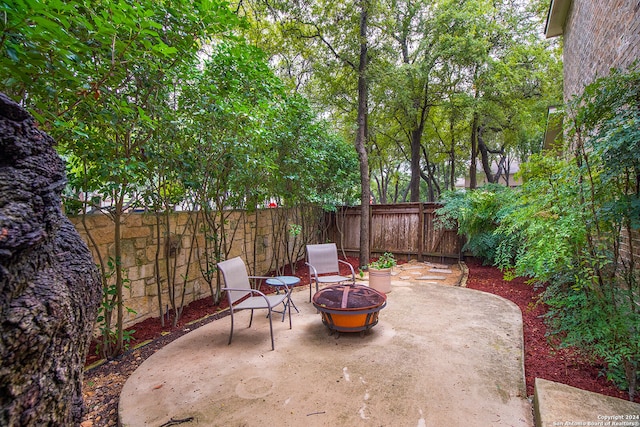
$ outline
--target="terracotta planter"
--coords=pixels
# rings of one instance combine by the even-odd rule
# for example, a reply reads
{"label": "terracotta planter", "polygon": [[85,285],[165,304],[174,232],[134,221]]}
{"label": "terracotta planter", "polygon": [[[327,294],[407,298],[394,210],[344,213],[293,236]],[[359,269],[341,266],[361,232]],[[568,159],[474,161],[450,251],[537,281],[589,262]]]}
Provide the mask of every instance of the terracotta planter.
{"label": "terracotta planter", "polygon": [[322,321],[331,331],[344,332],[364,332],[378,323],[378,312],[386,306],[386,296],[381,293],[366,286],[358,285],[335,285],[322,289],[313,296],[313,304],[322,315]]}
{"label": "terracotta planter", "polygon": [[369,287],[374,289],[385,294],[391,292],[391,268],[379,269],[369,268]]}

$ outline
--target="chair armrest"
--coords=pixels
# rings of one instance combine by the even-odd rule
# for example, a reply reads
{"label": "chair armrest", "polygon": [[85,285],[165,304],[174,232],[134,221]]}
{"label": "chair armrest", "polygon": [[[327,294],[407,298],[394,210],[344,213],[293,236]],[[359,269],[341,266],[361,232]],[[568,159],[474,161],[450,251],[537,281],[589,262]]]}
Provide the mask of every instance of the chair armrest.
{"label": "chair armrest", "polygon": [[349,263],[343,260],[338,259],[338,262],[344,264],[348,266],[351,272],[352,278],[352,280],[356,281],[355,280],[355,272],[353,266]]}
{"label": "chair armrest", "polygon": [[220,290],[227,291],[234,291],[245,292],[249,293],[253,296],[254,294],[263,298],[265,301],[270,311],[272,308],[271,304],[268,299],[266,295],[262,292],[258,290],[254,289],[240,288],[228,288],[224,287]]}
{"label": "chair armrest", "polygon": [[311,264],[307,262],[305,262],[305,266],[306,264],[312,271],[313,269],[313,276],[315,277],[316,283],[318,280],[318,274],[316,268]]}
{"label": "chair armrest", "polygon": [[266,299],[266,294],[260,291],[255,289],[239,288],[230,288],[224,287],[220,289],[223,291],[233,291],[249,293],[254,294],[265,297]]}

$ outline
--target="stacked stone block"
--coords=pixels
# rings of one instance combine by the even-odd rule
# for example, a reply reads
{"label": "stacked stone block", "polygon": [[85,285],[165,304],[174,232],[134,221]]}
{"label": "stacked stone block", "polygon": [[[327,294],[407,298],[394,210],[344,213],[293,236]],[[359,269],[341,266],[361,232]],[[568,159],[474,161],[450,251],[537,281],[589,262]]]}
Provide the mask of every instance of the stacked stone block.
{"label": "stacked stone block", "polygon": [[[198,251],[204,247],[204,237],[199,232],[196,236],[197,243],[192,239],[196,212],[178,212],[172,214],[169,221],[169,233],[171,237],[167,238],[164,219],[161,219],[160,240],[157,236],[156,216],[148,213],[132,213],[125,216],[122,226],[122,267],[128,280],[128,289],[125,289],[125,306],[134,310],[135,314],[129,313],[125,315],[125,328],[147,318],[159,316],[158,299],[158,289],[156,275],[156,252],[159,259],[159,267],[162,280],[162,301],[165,308],[169,303],[169,296],[167,284],[167,262],[171,270],[175,269],[176,287],[176,301],[180,301],[184,276],[188,278],[185,290],[185,305],[200,299],[211,296],[209,286],[202,277],[200,270]],[[274,253],[272,217],[270,211],[262,210],[253,215],[238,211],[232,212],[228,220],[228,237],[232,238],[230,257],[241,256],[252,269],[255,264],[255,274],[265,274],[270,268]],[[107,217],[100,214],[85,215],[86,230],[82,217],[70,217],[71,221],[92,251],[98,265],[98,251],[105,261],[110,257],[114,257],[114,223]],[[239,223],[236,233],[231,231]]]}

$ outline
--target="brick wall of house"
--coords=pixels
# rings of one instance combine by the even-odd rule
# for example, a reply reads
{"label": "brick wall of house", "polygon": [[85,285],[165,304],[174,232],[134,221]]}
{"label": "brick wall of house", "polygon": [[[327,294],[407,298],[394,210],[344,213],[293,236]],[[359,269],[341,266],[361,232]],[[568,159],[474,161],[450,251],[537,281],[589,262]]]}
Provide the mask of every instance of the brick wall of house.
{"label": "brick wall of house", "polygon": [[[157,239],[156,220],[154,215],[143,213],[134,213],[127,216],[122,225],[122,267],[130,289],[125,289],[125,306],[135,310],[135,314],[125,314],[125,328],[147,318],[159,316],[158,299],[155,260],[158,252],[162,284],[161,296],[164,308],[169,302],[169,293],[166,277],[167,262],[175,271],[177,296],[182,296],[183,277],[187,277],[185,291],[185,305],[191,302],[211,295],[208,285],[202,277],[197,254],[204,246],[204,236],[200,233],[196,234],[196,241],[191,238],[195,214],[187,212],[172,213],[169,221],[171,238],[167,240],[165,228],[160,233],[161,239]],[[230,230],[237,222],[239,226],[232,240],[230,257],[241,256],[249,266],[251,274],[263,275],[273,268],[272,264],[276,250],[280,251],[280,259],[285,258],[282,254],[282,245],[274,242],[274,224],[282,222],[282,215],[274,215],[274,209],[259,211],[255,214],[245,215],[241,212],[233,212],[229,218],[228,225]],[[97,264],[96,246],[104,258],[114,257],[114,224],[108,217],[99,214],[85,216],[88,234],[80,216],[69,218],[92,251]],[[286,230],[286,220],[283,225],[275,225]],[[89,233],[95,244],[90,243]]]}
{"label": "brick wall of house", "polygon": [[636,60],[640,58],[640,0],[574,0],[569,11],[564,29],[564,92],[565,100],[569,100],[573,95],[581,93],[583,88],[598,77],[606,76],[611,68],[627,68]]}
{"label": "brick wall of house", "polygon": [[[576,94],[581,94],[584,87],[599,77],[607,76],[611,68],[626,69],[640,59],[640,0],[573,0],[564,27],[563,61],[564,65],[564,97],[567,102]],[[632,242],[626,237],[622,240],[621,255],[628,260],[631,255],[630,248],[632,243],[635,259],[640,261],[640,234],[634,233]]]}

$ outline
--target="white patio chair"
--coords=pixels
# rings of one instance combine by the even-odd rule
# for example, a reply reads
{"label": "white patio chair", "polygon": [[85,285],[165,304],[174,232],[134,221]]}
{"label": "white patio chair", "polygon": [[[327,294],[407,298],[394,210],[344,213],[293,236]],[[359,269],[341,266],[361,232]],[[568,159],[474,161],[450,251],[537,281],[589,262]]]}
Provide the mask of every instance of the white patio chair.
{"label": "white patio chair", "polygon": [[[248,276],[245,264],[239,256],[225,261],[222,261],[217,264],[222,273],[224,280],[226,286],[221,289],[227,292],[229,303],[231,319],[231,330],[228,344],[230,345],[233,337],[234,321],[234,312],[241,310],[247,309],[251,310],[250,322],[248,327],[251,327],[254,309],[267,309],[270,329],[272,351],[274,348],[272,317],[273,308],[283,303],[284,307],[289,303],[292,288],[282,283],[283,294],[266,295],[258,290],[251,288],[249,279],[276,279],[272,277],[252,276]],[[290,330],[292,327],[290,309],[289,316]]]}
{"label": "white patio chair", "polygon": [[[326,244],[315,244],[306,246],[307,252],[307,260],[306,265],[309,266],[310,280],[310,297],[309,301],[311,302],[312,292],[312,285],[314,281],[316,285],[316,292],[318,292],[320,283],[324,284],[348,282],[355,284],[355,273],[353,267],[348,262],[338,259],[337,247],[335,243],[328,243]],[[351,271],[351,277],[348,277],[340,275],[339,266],[340,263],[347,265]]]}

